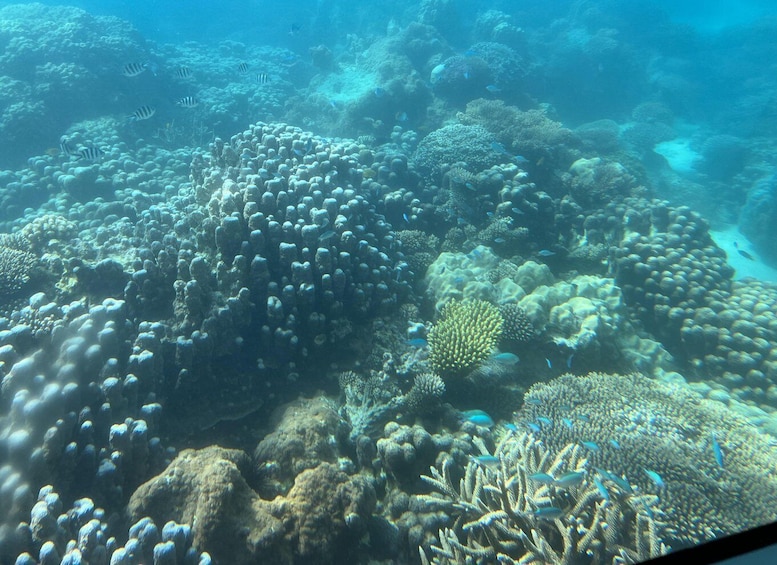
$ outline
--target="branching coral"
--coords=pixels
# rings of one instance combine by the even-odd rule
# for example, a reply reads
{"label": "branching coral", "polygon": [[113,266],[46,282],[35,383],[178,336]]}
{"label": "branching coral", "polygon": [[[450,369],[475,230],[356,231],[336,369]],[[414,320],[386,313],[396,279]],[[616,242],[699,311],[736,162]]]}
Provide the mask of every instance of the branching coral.
{"label": "branching coral", "polygon": [[497,307],[483,300],[466,300],[461,302],[452,301],[443,308],[439,322],[433,327],[428,336],[430,349],[429,362],[434,371],[444,377],[460,375],[472,369],[489,356],[496,345],[502,333],[503,319]]}
{"label": "branching coral", "polygon": [[[493,455],[487,454],[482,443],[483,456],[472,458],[457,488],[452,477],[450,465],[431,469],[431,476],[421,477],[437,491],[420,497],[426,504],[443,509],[457,519],[452,527],[439,531],[439,546],[431,546],[432,563],[439,564],[478,562],[570,564],[580,562],[581,557],[593,563],[633,563],[666,553],[668,549],[662,541],[663,529],[656,497],[612,487],[604,498],[601,488],[603,482],[590,470],[581,445],[569,444],[556,451],[548,449],[531,433],[504,436]],[[429,563],[426,553],[421,549],[422,563]]]}

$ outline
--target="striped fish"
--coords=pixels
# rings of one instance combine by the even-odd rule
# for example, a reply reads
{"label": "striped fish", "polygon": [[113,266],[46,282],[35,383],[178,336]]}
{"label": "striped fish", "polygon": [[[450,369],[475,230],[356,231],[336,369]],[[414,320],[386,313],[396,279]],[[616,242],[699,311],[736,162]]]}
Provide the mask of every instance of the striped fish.
{"label": "striped fish", "polygon": [[176,105],[185,108],[193,108],[199,105],[199,101],[196,97],[192,96],[185,96],[176,101]]}
{"label": "striped fish", "polygon": [[139,75],[143,73],[148,67],[147,63],[132,62],[127,64],[123,66],[122,74],[127,77],[134,77]]}
{"label": "striped fish", "polygon": [[143,105],[135,110],[128,118],[133,121],[138,121],[145,120],[151,118],[155,114],[156,110],[155,108],[147,105]]}
{"label": "striped fish", "polygon": [[174,75],[176,78],[185,79],[192,77],[192,72],[190,68],[186,66],[181,66],[175,71]]}
{"label": "striped fish", "polygon": [[80,159],[93,162],[100,162],[105,154],[105,152],[99,148],[95,146],[86,146],[79,149],[78,154]]}
{"label": "striped fish", "polygon": [[247,63],[243,62],[241,62],[238,66],[238,70],[241,74],[245,74],[249,71],[249,67]]}
{"label": "striped fish", "polygon": [[69,157],[75,153],[69,141],[65,135],[60,138],[59,146],[60,154]]}
{"label": "striped fish", "polygon": [[257,82],[260,84],[266,84],[268,81],[268,75],[265,73],[258,73],[257,76]]}

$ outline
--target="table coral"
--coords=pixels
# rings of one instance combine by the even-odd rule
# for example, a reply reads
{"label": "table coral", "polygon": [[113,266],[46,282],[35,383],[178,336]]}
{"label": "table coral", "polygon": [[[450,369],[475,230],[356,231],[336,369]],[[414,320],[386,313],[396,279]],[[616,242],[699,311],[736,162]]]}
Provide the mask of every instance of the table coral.
{"label": "table coral", "polygon": [[[617,477],[617,481],[606,483],[610,492],[621,489],[658,495],[668,526],[664,540],[675,549],[764,524],[777,519],[777,475],[773,463],[777,450],[769,439],[720,403],[705,399],[685,386],[665,383],[639,375],[622,376],[593,373],[583,377],[565,375],[545,384],[536,384],[527,392],[524,406],[517,415],[519,422],[536,422],[539,417],[550,419],[552,426],[543,426],[536,436],[548,450],[556,451],[573,442],[585,447],[589,469],[603,469],[607,480]],[[644,471],[651,470],[662,480],[660,485]]]}

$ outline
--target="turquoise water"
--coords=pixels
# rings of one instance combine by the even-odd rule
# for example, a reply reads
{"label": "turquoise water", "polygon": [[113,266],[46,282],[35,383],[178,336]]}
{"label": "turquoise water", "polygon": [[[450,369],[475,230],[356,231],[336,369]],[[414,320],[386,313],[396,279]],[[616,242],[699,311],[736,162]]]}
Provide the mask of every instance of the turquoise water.
{"label": "turquoise water", "polygon": [[586,564],[639,562],[777,521],[777,174],[774,156],[777,149],[777,14],[770,2],[449,1],[267,3],[267,1],[0,3],[0,564],[478,563],[527,562]]}

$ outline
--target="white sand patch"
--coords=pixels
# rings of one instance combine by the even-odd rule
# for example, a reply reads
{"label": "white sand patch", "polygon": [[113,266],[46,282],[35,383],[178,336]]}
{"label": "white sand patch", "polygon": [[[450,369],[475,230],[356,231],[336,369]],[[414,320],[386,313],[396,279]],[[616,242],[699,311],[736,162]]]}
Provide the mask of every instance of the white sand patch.
{"label": "white sand patch", "polygon": [[653,150],[664,157],[672,169],[679,174],[689,175],[695,173],[694,163],[701,157],[698,153],[690,147],[691,141],[689,138],[677,138],[672,140],[659,143],[655,146]]}
{"label": "white sand patch", "polygon": [[[777,270],[764,263],[759,257],[748,240],[738,231],[737,227],[732,225],[722,230],[710,230],[711,235],[716,244],[728,254],[728,262],[736,271],[734,276],[735,280],[751,277],[764,281],[777,282]],[[754,259],[749,259],[740,254],[739,249],[751,255]]]}

